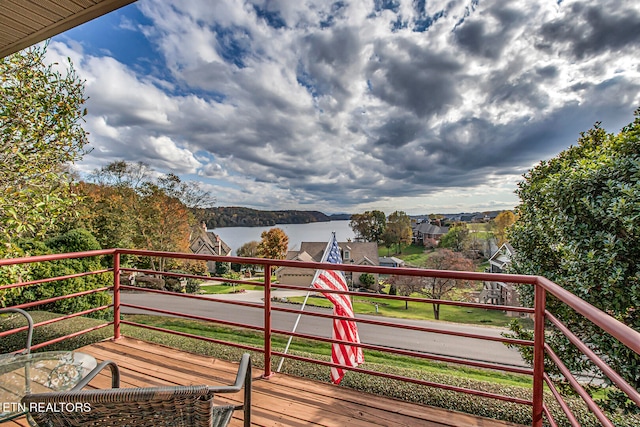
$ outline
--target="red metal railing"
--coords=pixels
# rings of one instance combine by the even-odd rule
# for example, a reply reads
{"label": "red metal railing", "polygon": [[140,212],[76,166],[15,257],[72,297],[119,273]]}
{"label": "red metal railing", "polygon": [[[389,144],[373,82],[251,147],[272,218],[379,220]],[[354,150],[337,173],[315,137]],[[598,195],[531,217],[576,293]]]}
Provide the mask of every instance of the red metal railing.
{"label": "red metal railing", "polygon": [[[113,338],[121,338],[121,325],[125,324],[155,330],[260,352],[264,355],[265,377],[273,375],[271,364],[274,356],[335,367],[396,380],[532,406],[532,426],[540,427],[545,417],[552,426],[557,423],[544,399],[545,384],[572,425],[580,425],[545,370],[545,356],[551,359],[602,425],[609,426],[613,425],[549,345],[544,342],[545,320],[554,325],[622,391],[640,408],[640,394],[547,310],[545,302],[547,294],[551,294],[640,355],[640,334],[543,277],[483,273],[333,264],[252,258],[225,257],[119,249],[111,249],[81,253],[61,254],[0,260],[0,267],[11,265],[98,256],[113,256],[113,268],[72,274],[58,277],[8,284],[0,287],[0,293],[11,289],[37,286],[43,283],[82,277],[87,275],[113,273],[114,285],[22,304],[15,307],[28,308],[107,290],[113,291],[113,303],[111,304],[37,323],[35,327],[104,310],[113,308],[113,321],[32,346],[36,349],[113,324]],[[272,339],[274,335],[290,336],[329,343],[338,342],[330,338],[273,328],[272,317],[273,312],[300,314],[299,310],[273,305],[271,299],[272,284],[270,272],[273,267],[290,267],[314,270],[320,268],[362,273],[385,274],[527,284],[535,286],[534,308],[502,306],[378,294],[374,298],[477,308],[524,313],[534,317],[534,340],[530,341],[464,332],[449,331],[431,327],[399,324],[391,321],[357,317],[357,323],[429,333],[436,333],[523,346],[533,346],[533,369],[433,354],[364,343],[358,345],[364,349],[424,359],[527,375],[532,377],[533,387],[531,400],[433,382],[365,369],[340,366],[333,363],[272,350]],[[263,304],[206,297],[122,285],[120,278],[124,272],[138,272],[177,277],[211,280],[211,277],[177,273],[169,273],[121,267],[120,255],[132,255],[146,257],[163,257],[177,259],[228,262],[249,265],[261,265],[266,273],[263,283]],[[262,331],[264,339],[263,347],[254,347],[121,320],[122,307],[134,309]],[[128,290],[235,305],[263,311],[263,325],[253,325],[145,306],[123,303],[121,293]],[[305,316],[328,319],[342,318],[330,314],[306,311]],[[277,289],[309,290],[309,288],[279,283]],[[370,293],[332,291],[353,296],[372,297]],[[227,282],[256,285],[253,281],[222,279]],[[25,329],[20,328],[0,333],[0,338]]]}

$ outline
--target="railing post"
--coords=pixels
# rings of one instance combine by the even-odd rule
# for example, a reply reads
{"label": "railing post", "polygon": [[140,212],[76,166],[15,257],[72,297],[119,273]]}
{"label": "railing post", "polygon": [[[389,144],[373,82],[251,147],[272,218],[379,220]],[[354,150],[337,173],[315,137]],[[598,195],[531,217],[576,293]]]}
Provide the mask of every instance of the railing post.
{"label": "railing post", "polygon": [[271,344],[271,265],[268,264],[264,266],[265,275],[264,286],[264,377],[268,378],[272,375],[271,368],[271,351],[272,353]]}
{"label": "railing post", "polygon": [[543,402],[544,380],[544,347],[546,292],[540,284],[536,283],[535,286],[534,312],[534,343],[533,366],[533,399],[532,422],[532,427],[542,427],[543,423]]}
{"label": "railing post", "polygon": [[120,334],[120,277],[121,273],[120,268],[120,253],[116,251],[114,254],[113,271],[114,278],[113,293],[113,305],[114,327],[114,340],[120,339],[121,335]]}

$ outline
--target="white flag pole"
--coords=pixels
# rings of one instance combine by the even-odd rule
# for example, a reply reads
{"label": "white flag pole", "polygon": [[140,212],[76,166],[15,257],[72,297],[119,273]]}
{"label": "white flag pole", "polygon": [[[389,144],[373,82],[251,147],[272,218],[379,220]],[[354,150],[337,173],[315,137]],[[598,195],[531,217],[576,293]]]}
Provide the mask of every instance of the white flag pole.
{"label": "white flag pole", "polygon": [[[292,333],[295,333],[301,318],[302,314],[307,302],[310,295],[311,291],[309,290],[306,295],[304,300],[301,306],[300,311],[294,324],[292,331]],[[330,247],[335,237],[335,230],[332,234],[332,238],[328,242],[320,262],[326,262],[329,253]],[[293,338],[294,336],[290,335],[287,343],[283,353],[287,354],[288,351]],[[278,374],[281,370],[285,357],[283,356],[280,361],[276,371]],[[310,287],[313,288],[313,284],[316,280],[319,274],[319,270],[316,269],[313,279],[311,283]]]}

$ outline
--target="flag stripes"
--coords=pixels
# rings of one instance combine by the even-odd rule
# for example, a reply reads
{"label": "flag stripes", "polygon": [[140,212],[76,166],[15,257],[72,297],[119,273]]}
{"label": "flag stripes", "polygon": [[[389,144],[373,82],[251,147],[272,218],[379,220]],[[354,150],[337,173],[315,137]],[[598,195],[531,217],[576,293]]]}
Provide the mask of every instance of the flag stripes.
{"label": "flag stripes", "polygon": [[[364,356],[361,347],[348,345],[341,343],[333,343],[332,348],[332,362],[341,365],[355,367],[364,362]],[[333,270],[320,270],[311,286],[320,289],[343,291],[348,291],[346,280],[342,272]],[[356,322],[342,319],[334,319],[332,338],[337,340],[355,343],[360,343]],[[348,294],[343,294],[323,293],[334,304],[333,315],[354,318],[353,308]],[[340,249],[334,234],[326,261],[333,263],[341,263]],[[344,369],[331,367],[331,381],[339,385],[344,375]]]}

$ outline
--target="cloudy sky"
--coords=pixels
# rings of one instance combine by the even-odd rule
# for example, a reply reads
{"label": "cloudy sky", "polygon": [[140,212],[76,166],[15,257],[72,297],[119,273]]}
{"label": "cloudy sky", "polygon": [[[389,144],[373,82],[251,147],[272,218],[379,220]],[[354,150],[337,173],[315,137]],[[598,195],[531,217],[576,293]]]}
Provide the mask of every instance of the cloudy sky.
{"label": "cloudy sky", "polygon": [[55,37],[48,47],[52,59],[69,56],[86,84],[89,113],[86,124],[93,150],[78,166],[85,173],[115,160],[144,161],[158,171],[175,173],[187,180],[198,180],[217,197],[217,206],[245,206],[260,209],[313,209],[328,213],[403,210],[411,214],[467,212],[514,208],[518,201],[513,192],[523,173],[541,160],[551,158],[570,145],[598,120],[612,133],[633,120],[633,110],[640,105],[640,3],[636,0],[541,0],[517,1],[492,0],[302,1],[278,0],[140,0],[130,6]]}

